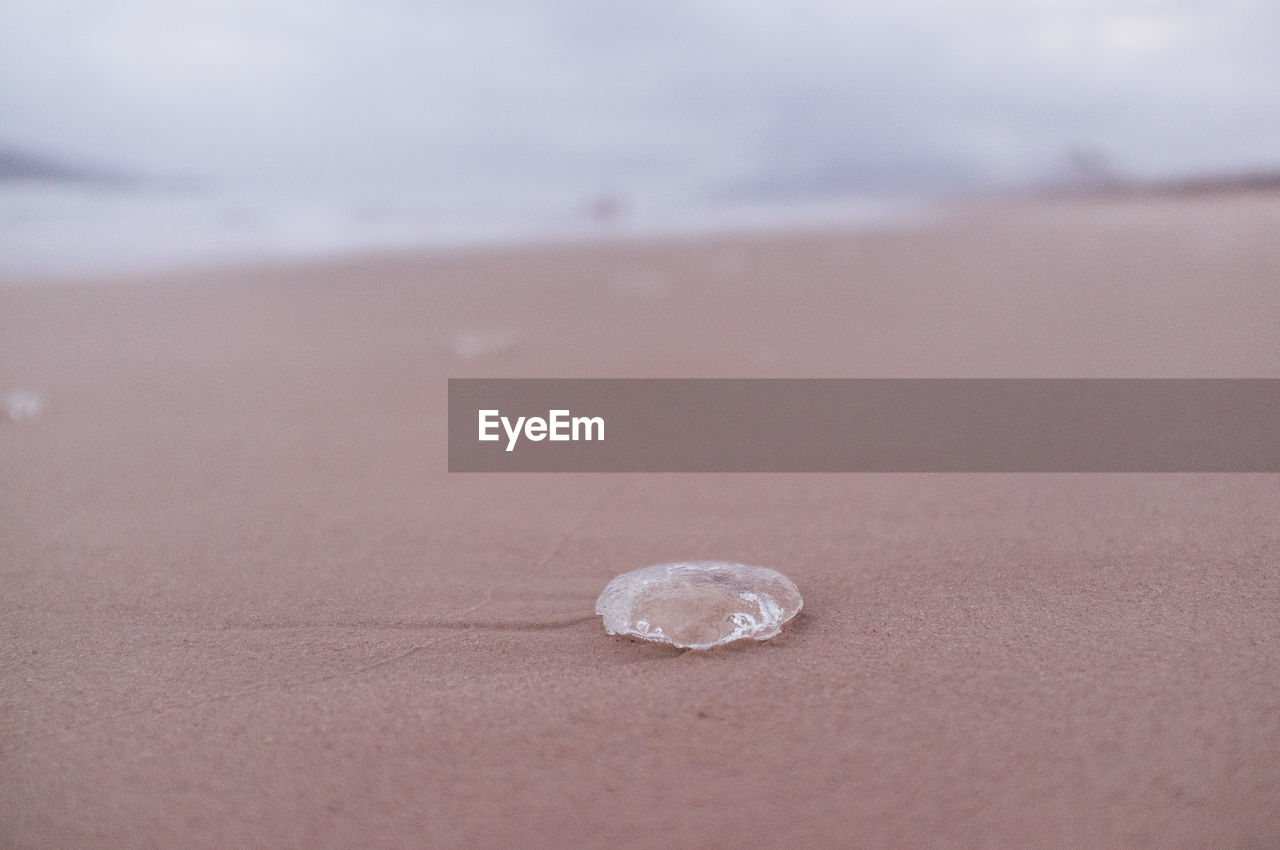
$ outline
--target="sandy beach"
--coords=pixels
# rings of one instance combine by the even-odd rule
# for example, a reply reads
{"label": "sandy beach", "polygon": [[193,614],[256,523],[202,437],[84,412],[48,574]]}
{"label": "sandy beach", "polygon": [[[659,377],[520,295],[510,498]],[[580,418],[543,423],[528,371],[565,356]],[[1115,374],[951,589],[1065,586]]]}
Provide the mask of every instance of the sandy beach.
{"label": "sandy beach", "polygon": [[[1280,836],[1280,475],[450,475],[446,470],[446,379],[464,377],[1280,377],[1280,192],[995,202],[958,207],[921,223],[850,231],[490,248],[67,282],[0,284],[0,392],[27,387],[47,402],[34,420],[0,423],[0,773],[0,844],[10,847],[974,846],[1274,847]],[[605,635],[593,603],[613,575],[650,564],[701,558],[767,565],[790,575],[805,596],[804,612],[774,640],[696,653]]]}

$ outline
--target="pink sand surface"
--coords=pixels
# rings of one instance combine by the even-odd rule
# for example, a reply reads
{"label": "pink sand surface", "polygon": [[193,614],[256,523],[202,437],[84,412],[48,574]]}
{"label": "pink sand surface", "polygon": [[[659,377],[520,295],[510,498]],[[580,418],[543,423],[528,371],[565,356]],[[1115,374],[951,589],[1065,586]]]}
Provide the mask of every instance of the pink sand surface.
{"label": "pink sand surface", "polygon": [[[973,207],[926,228],[789,237],[537,248],[0,289],[0,389],[28,386],[48,400],[39,419],[0,425],[0,844],[13,847],[988,846],[1273,847],[1280,837],[1280,477],[1273,475],[450,475],[444,470],[447,377],[1280,377],[1280,197],[1244,196]],[[805,612],[775,640],[697,654],[606,635],[592,612],[596,595],[617,572],[679,559],[738,560],[782,569],[805,593]]]}

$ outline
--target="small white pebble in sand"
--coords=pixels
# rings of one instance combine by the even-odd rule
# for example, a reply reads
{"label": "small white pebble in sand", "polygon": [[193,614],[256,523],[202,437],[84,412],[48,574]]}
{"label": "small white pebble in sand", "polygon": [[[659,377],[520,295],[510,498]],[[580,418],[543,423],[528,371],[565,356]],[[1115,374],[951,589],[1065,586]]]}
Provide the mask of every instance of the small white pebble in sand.
{"label": "small white pebble in sand", "polygon": [[45,403],[43,397],[36,393],[25,389],[18,389],[6,393],[3,397],[3,409],[7,418],[13,422],[21,422],[33,420],[39,416],[44,409]]}
{"label": "small white pebble in sand", "polygon": [[460,360],[469,361],[496,356],[507,352],[514,348],[517,342],[516,334],[504,329],[484,330],[463,329],[455,335],[451,347],[452,354]]}
{"label": "small white pebble in sand", "polygon": [[683,648],[702,650],[748,637],[760,641],[779,635],[782,625],[800,613],[803,601],[797,588],[784,574],[768,568],[735,563],[703,561],[665,564],[643,568],[617,576],[606,587],[597,600],[596,613],[602,616],[606,633],[630,635]]}

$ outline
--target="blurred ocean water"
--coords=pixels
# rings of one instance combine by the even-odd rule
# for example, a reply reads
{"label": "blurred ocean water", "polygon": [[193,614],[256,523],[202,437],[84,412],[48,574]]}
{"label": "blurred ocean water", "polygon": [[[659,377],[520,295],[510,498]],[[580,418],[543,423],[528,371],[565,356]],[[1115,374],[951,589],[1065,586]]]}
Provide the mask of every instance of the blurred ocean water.
{"label": "blurred ocean water", "polygon": [[[0,188],[0,278],[80,276],[190,267],[231,262],[284,259],[357,251],[373,251],[461,241],[483,235],[498,239],[506,235],[500,221],[466,222],[464,216],[448,217],[419,206],[349,203],[320,198],[286,197],[246,193],[124,188],[34,183]],[[473,230],[483,223],[488,232]]]}
{"label": "blurred ocean water", "polygon": [[357,253],[427,250],[464,246],[742,232],[828,226],[852,227],[917,220],[926,215],[930,205],[919,200],[859,198],[788,204],[775,203],[715,205],[673,201],[638,210],[604,204],[516,205],[444,205],[407,197],[358,199],[190,189],[119,187],[34,182],[0,185],[0,282],[91,277],[261,261],[281,261]]}

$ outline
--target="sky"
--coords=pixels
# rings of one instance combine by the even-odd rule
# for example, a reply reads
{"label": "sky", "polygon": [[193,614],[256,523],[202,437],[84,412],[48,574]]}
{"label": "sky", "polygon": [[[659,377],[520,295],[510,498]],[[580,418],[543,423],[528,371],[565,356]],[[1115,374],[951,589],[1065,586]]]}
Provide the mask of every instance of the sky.
{"label": "sky", "polygon": [[1280,4],[1272,0],[1145,2],[1138,0],[899,0],[886,4],[846,0],[697,0],[681,3],[620,4],[587,0],[423,2],[412,0],[7,0],[0,30],[0,144],[84,164],[273,191],[368,195],[404,193],[439,198],[574,198],[612,190],[645,199],[679,195],[725,198],[1016,186],[1063,178],[1073,151],[1091,151],[1119,175],[1143,178],[1280,167]]}

